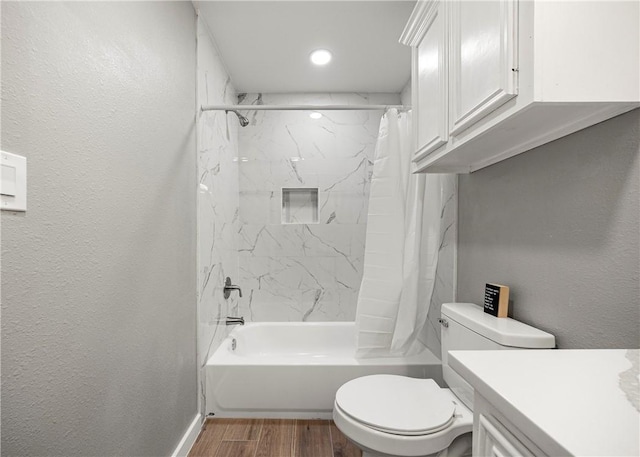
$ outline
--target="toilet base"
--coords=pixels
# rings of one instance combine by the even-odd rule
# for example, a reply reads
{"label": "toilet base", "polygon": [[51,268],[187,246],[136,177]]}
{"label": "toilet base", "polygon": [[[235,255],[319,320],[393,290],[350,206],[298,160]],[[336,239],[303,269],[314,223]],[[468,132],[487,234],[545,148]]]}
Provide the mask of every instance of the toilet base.
{"label": "toilet base", "polygon": [[[459,436],[453,441],[449,447],[434,454],[425,455],[420,457],[472,457],[472,433],[466,433],[466,434]],[[362,457],[399,457],[399,456],[374,452],[369,450],[363,450]],[[360,446],[356,443],[353,443],[357,446]]]}

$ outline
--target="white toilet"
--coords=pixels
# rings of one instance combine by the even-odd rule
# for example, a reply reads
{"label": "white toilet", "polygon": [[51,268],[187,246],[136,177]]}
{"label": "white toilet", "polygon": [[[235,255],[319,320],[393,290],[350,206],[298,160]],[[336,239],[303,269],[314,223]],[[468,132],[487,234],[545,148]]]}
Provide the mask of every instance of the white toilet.
{"label": "white toilet", "polygon": [[469,303],[449,303],[442,306],[440,322],[442,326],[442,361],[443,377],[449,388],[440,388],[433,379],[419,379],[393,375],[375,375],[358,378],[346,383],[338,389],[334,405],[333,418],[336,425],[350,440],[363,450],[363,457],[414,457],[433,456],[450,457],[471,455],[471,434],[473,422],[473,388],[448,366],[447,355],[449,350],[545,349],[556,347],[554,336],[510,318],[497,318],[485,313],[482,307]]}

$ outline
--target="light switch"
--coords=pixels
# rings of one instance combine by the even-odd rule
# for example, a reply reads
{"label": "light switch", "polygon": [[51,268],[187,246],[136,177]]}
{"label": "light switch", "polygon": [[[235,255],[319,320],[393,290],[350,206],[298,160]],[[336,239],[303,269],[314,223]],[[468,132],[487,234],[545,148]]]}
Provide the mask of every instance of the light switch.
{"label": "light switch", "polygon": [[0,194],[15,197],[16,193],[16,171],[15,167],[10,166],[2,164],[1,169]]}
{"label": "light switch", "polygon": [[1,170],[0,191],[0,196],[1,200],[0,207],[3,210],[16,211],[26,211],[27,192],[26,180],[27,174],[26,161],[25,157],[2,151],[0,151],[0,166]]}

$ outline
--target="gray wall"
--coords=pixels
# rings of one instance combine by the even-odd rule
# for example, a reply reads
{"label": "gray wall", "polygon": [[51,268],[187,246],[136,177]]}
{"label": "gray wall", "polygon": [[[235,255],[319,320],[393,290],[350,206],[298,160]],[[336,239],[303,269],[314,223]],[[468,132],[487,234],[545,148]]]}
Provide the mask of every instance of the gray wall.
{"label": "gray wall", "polygon": [[613,348],[638,347],[640,343],[640,308],[639,265],[640,261],[639,140],[640,110],[628,113],[459,179],[459,231],[458,300],[482,303],[485,282],[497,282],[511,286],[513,317],[555,334],[559,348]]}
{"label": "gray wall", "polygon": [[2,3],[2,149],[28,157],[28,213],[2,215],[2,455],[169,455],[196,414],[195,219],[195,15],[191,2],[107,3]]}

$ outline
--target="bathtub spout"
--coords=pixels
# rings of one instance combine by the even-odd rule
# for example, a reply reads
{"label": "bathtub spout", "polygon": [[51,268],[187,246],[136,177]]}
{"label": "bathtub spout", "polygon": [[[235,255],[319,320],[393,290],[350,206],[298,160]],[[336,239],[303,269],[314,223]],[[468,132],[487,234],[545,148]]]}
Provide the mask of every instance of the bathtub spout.
{"label": "bathtub spout", "polygon": [[243,317],[235,317],[227,316],[225,323],[227,326],[230,325],[243,325],[245,324],[244,319]]}

